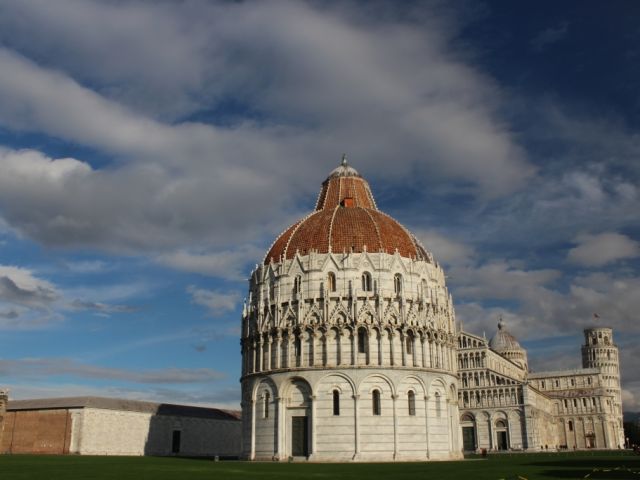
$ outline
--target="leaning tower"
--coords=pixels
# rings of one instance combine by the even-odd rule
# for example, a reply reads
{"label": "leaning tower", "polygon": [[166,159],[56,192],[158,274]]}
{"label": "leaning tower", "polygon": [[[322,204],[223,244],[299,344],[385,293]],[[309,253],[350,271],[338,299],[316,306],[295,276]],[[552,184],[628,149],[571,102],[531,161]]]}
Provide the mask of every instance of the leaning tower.
{"label": "leaning tower", "polygon": [[585,339],[585,343],[582,347],[582,363],[584,368],[599,368],[604,382],[604,386],[609,394],[613,396],[613,404],[612,413],[615,419],[613,427],[613,432],[617,440],[618,445],[624,445],[624,435],[622,425],[622,408],[620,375],[618,347],[613,343],[613,332],[611,328],[589,328],[584,330]]}

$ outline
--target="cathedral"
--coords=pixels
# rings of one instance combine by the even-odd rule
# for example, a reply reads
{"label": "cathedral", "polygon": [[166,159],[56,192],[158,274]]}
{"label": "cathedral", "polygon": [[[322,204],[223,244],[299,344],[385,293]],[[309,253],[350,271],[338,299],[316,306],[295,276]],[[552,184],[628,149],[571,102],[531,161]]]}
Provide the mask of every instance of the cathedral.
{"label": "cathedral", "polygon": [[530,374],[525,351],[502,323],[491,340],[462,331],[456,322],[452,298],[447,289],[444,272],[434,258],[405,227],[378,209],[368,182],[344,160],[323,182],[314,210],[285,230],[272,244],[262,263],[250,274],[248,300],[242,312],[242,457],[249,460],[373,461],[446,460],[462,458],[463,451],[618,448],[623,444],[618,355],[610,328],[585,329],[585,343],[582,349],[583,369]]}

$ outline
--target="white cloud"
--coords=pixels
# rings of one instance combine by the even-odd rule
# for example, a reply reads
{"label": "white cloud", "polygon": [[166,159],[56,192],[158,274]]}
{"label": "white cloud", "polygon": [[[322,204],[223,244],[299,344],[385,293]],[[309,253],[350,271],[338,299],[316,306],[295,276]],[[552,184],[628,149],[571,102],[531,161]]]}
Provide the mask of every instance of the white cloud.
{"label": "white cloud", "polygon": [[207,308],[212,316],[218,316],[234,310],[241,298],[239,292],[227,292],[201,289],[192,285],[187,288],[187,291],[192,297],[193,302],[206,308]]}
{"label": "white cloud", "polygon": [[589,267],[598,267],[623,259],[634,258],[640,256],[640,243],[624,235],[614,232],[604,232],[599,234],[582,234],[577,236],[574,240],[577,246],[569,250],[568,257],[569,261],[576,264]]}
{"label": "white cloud", "polygon": [[263,250],[251,245],[246,245],[233,250],[227,250],[214,253],[202,253],[183,250],[162,254],[158,256],[156,260],[160,263],[175,269],[223,278],[233,280],[238,280],[246,278],[246,264],[260,261],[264,254]]}
{"label": "white cloud", "polygon": [[432,253],[437,261],[446,265],[465,265],[471,263],[475,254],[473,247],[440,232],[433,230],[414,229],[412,231],[423,244],[428,251]]}
{"label": "white cloud", "polygon": [[[391,18],[373,18],[352,4],[323,10],[301,2],[195,3],[180,7],[164,4],[82,2],[63,0],[53,10],[44,2],[33,0],[6,8],[2,22],[8,33],[0,53],[0,103],[0,123],[11,129],[33,131],[97,149],[116,162],[107,168],[92,167],[82,159],[49,159],[44,154],[6,151],[2,154],[3,183],[0,187],[3,218],[17,231],[48,245],[85,246],[116,250],[191,248],[206,237],[208,246],[222,247],[284,226],[278,219],[307,209],[294,200],[315,190],[347,144],[360,171],[401,183],[406,174],[417,172],[417,180],[430,183],[446,177],[473,186],[480,197],[501,195],[518,188],[534,171],[506,125],[498,117],[503,98],[492,80],[457,59],[446,47],[447,29],[431,18],[429,30]],[[148,87],[161,98],[178,99],[169,111],[219,111],[229,101],[250,109],[227,126],[167,122],[167,112],[154,115],[152,106],[132,101],[133,93],[148,85],[149,77],[157,79]],[[102,53],[100,66],[92,73],[96,50]],[[129,84],[132,90],[118,95]]]}

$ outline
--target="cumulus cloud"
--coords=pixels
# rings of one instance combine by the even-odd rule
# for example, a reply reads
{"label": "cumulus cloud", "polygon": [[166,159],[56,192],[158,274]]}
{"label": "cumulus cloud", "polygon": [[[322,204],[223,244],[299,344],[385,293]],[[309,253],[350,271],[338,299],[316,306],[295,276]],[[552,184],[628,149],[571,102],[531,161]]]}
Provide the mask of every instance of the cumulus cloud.
{"label": "cumulus cloud", "polygon": [[580,265],[590,267],[598,267],[623,259],[634,258],[640,256],[640,243],[624,235],[614,232],[604,232],[599,234],[583,234],[579,235],[574,239],[577,246],[569,250],[567,259],[571,262]]}
{"label": "cumulus cloud", "polygon": [[17,267],[0,265],[0,301],[15,305],[18,305],[30,308],[46,310],[60,297],[54,286],[45,280],[35,277],[31,271],[27,269]]}
{"label": "cumulus cloud", "polygon": [[437,261],[446,265],[464,265],[473,262],[473,258],[475,254],[473,247],[463,242],[434,230],[416,229],[412,231],[423,244],[434,256]]}
{"label": "cumulus cloud", "polygon": [[[136,311],[136,307],[94,301],[70,297],[69,292],[36,275],[32,270],[13,266],[0,265],[0,307],[7,307],[0,310],[0,327],[7,329],[19,329],[44,327],[55,321],[62,321],[66,310],[92,310],[103,314],[114,313],[125,313]],[[100,288],[82,292],[86,298],[94,298]]]}
{"label": "cumulus cloud", "polygon": [[246,264],[259,261],[264,254],[264,250],[251,245],[244,245],[232,250],[228,250],[212,253],[201,253],[184,250],[180,250],[159,255],[156,260],[160,263],[178,270],[197,273],[217,277],[233,280],[238,280],[246,278]]}
{"label": "cumulus cloud", "polygon": [[216,370],[205,368],[190,369],[176,368],[137,370],[130,370],[85,364],[71,359],[61,358],[25,358],[23,359],[0,359],[0,375],[21,378],[44,378],[52,376],[69,376],[79,378],[102,380],[118,380],[128,382],[146,384],[178,384],[208,382],[223,379],[225,375]]}
{"label": "cumulus cloud", "polygon": [[212,316],[218,316],[233,311],[236,307],[241,297],[238,292],[226,292],[222,291],[201,289],[192,285],[187,288],[187,292],[191,295],[193,302],[208,309],[208,310]]}
{"label": "cumulus cloud", "polygon": [[[108,168],[93,166],[85,159],[53,159],[41,152],[4,151],[1,156],[0,212],[12,229],[48,245],[85,246],[115,250],[180,249],[203,245],[223,248],[265,231],[272,234],[284,226],[284,218],[303,210],[295,200],[314,190],[347,144],[361,171],[399,183],[414,170],[422,183],[447,178],[473,186],[477,196],[499,196],[518,188],[535,171],[499,114],[503,96],[493,81],[449,52],[446,41],[449,34],[435,11],[428,30],[392,14],[373,18],[353,3],[325,8],[298,2],[190,3],[186,5],[62,1],[54,8],[38,0],[3,6],[0,93],[0,124],[10,129],[32,131],[99,150],[111,163]],[[231,110],[237,104],[236,121],[217,121]],[[148,88],[150,97],[136,101],[138,91]],[[99,51],[101,64],[89,68]],[[174,254],[173,263],[188,263]]]}

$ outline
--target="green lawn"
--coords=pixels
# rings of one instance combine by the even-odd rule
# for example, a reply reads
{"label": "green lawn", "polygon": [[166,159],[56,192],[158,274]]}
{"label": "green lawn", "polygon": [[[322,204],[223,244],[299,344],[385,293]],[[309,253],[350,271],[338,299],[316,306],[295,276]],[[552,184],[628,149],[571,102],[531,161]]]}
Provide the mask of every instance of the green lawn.
{"label": "green lawn", "polygon": [[319,479],[412,480],[423,479],[436,480],[459,479],[487,480],[508,479],[633,479],[640,480],[640,457],[623,452],[605,453],[590,452],[586,453],[556,453],[492,455],[487,459],[472,459],[455,462],[357,464],[255,463],[232,461],[215,462],[211,460],[143,457],[98,457],[7,455],[0,456],[0,480],[27,479],[69,480],[78,479],[152,480],[205,479],[212,480],[243,479]]}

